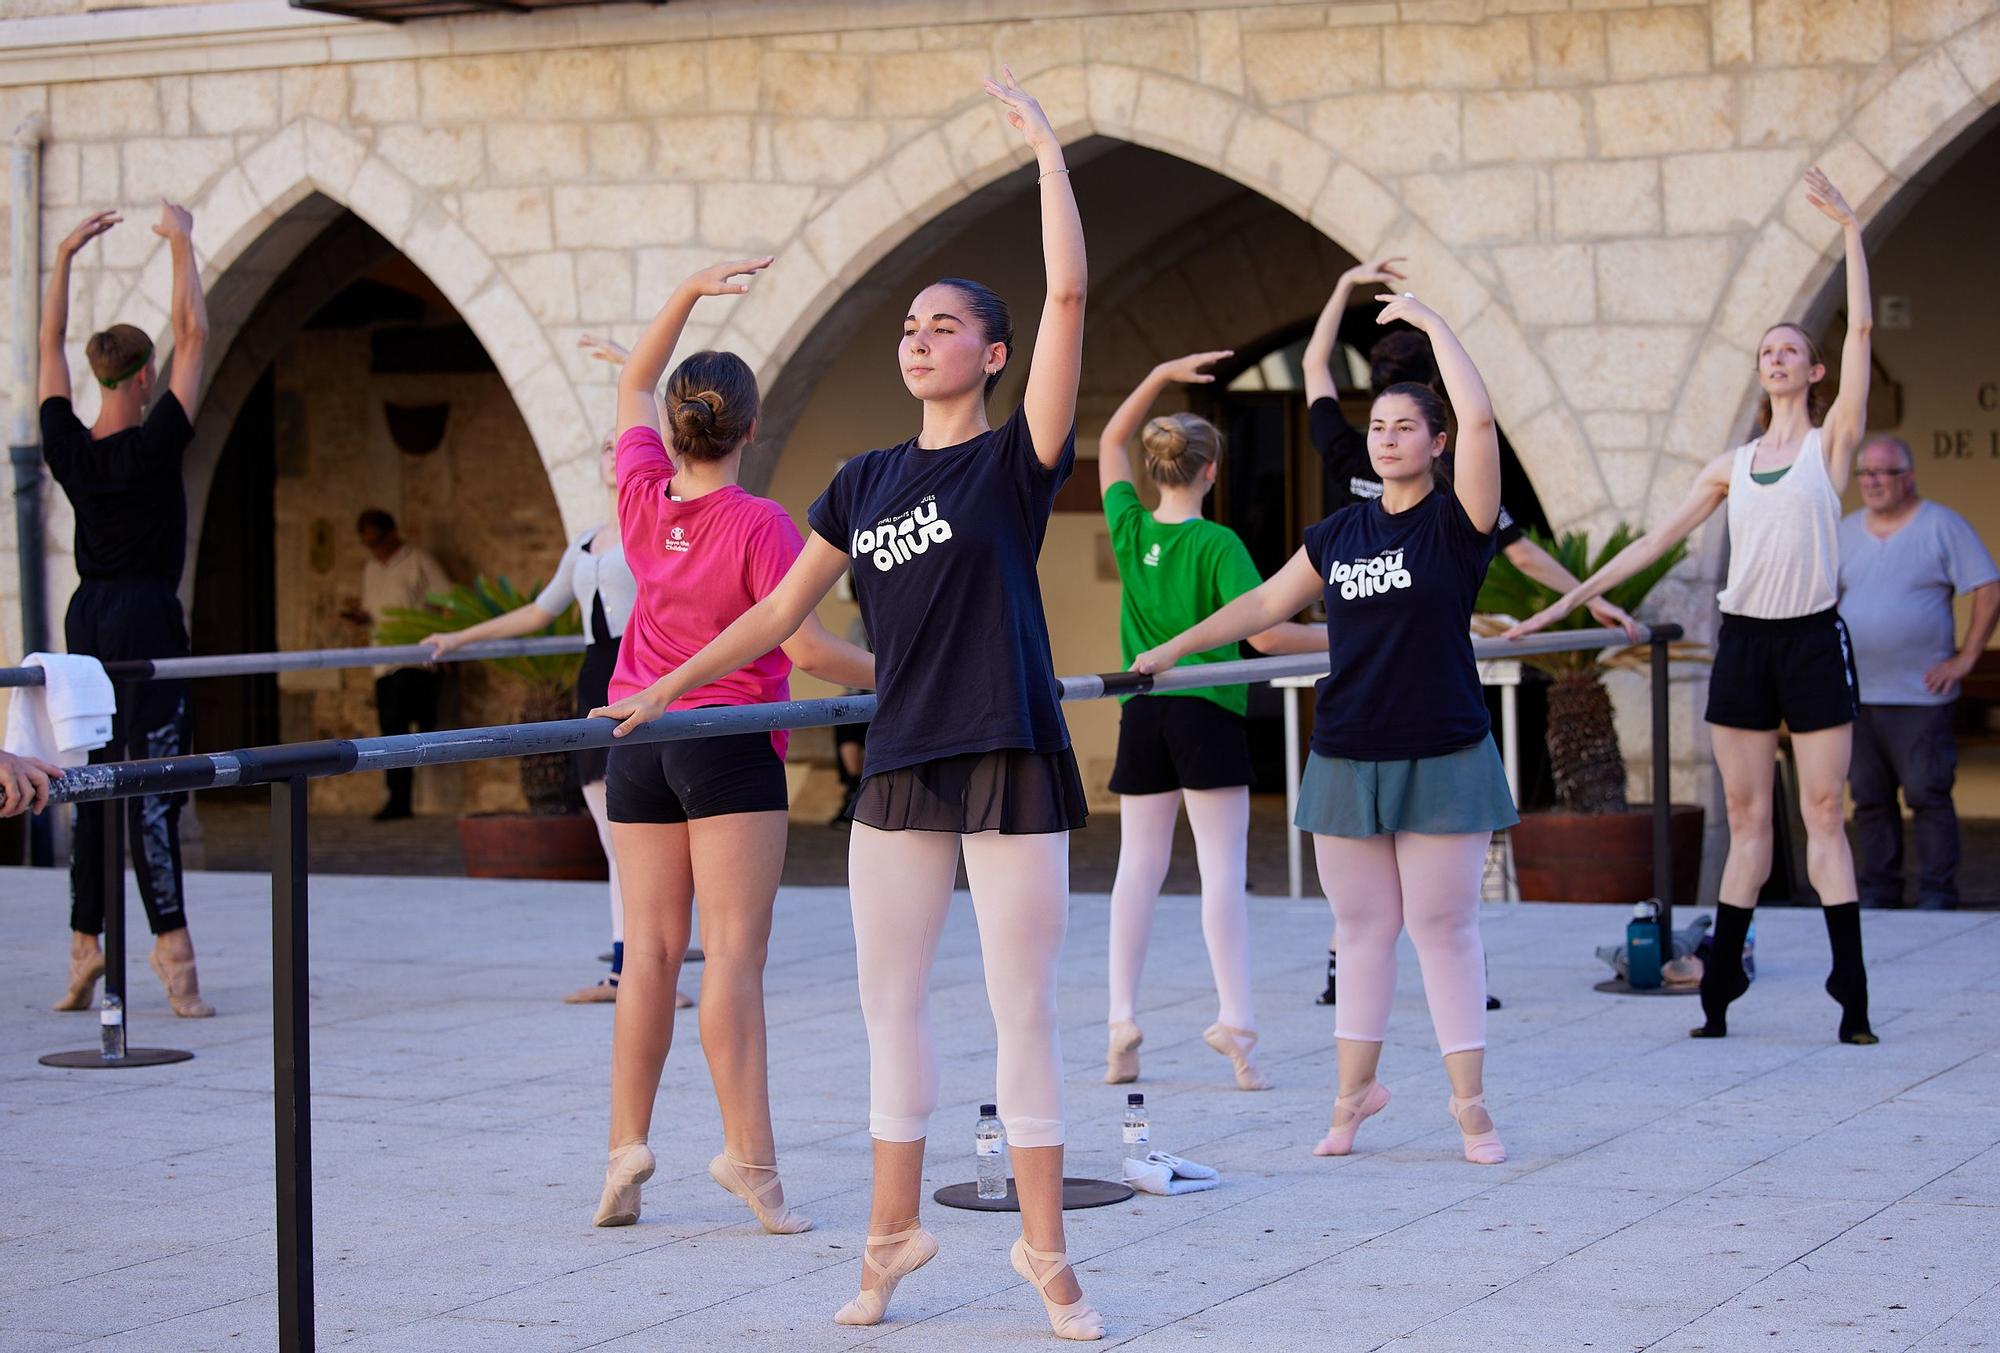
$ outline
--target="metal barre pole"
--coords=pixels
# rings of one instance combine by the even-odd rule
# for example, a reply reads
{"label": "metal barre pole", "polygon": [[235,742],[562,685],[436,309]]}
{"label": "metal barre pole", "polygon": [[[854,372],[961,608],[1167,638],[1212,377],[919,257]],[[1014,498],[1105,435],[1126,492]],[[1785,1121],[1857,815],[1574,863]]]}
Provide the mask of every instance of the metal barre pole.
{"label": "metal barre pole", "polygon": [[[859,695],[669,712],[623,739],[614,739],[610,720],[583,718],[346,740],[333,740],[71,768],[51,786],[51,803],[268,783],[298,774],[313,778],[350,772],[447,764],[592,748],[852,723],[873,718],[876,696]],[[1175,669],[1149,677],[1125,671],[1060,678],[1063,700],[1254,682],[1324,671],[1325,661],[1319,654],[1232,660]],[[1541,653],[1632,646],[1616,631],[1535,634],[1522,641],[1475,640],[1475,657],[1492,660]],[[1649,637],[1670,641],[1680,636],[1679,626],[1658,626]]]}
{"label": "metal barre pole", "polygon": [[[158,679],[193,679],[271,674],[285,671],[347,669],[384,665],[409,666],[582,653],[589,642],[585,635],[548,635],[515,640],[496,640],[470,644],[446,654],[436,656],[427,645],[327,649],[286,652],[221,655],[105,663],[106,672],[113,677],[148,677]],[[0,688],[45,685],[45,674],[40,667],[0,667]]]}

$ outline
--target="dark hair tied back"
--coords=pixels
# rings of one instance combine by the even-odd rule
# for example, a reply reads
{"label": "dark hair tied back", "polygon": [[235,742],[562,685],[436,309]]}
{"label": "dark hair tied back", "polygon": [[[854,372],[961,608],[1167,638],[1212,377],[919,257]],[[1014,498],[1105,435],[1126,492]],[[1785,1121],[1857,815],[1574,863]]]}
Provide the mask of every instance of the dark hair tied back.
{"label": "dark hair tied back", "polygon": [[[1000,343],[1006,349],[1007,359],[1011,360],[1014,330],[1010,309],[1002,298],[983,284],[965,278],[947,277],[939,280],[932,285],[953,288],[965,295],[971,321],[979,328],[983,343]],[[986,375],[984,390],[989,397],[999,381],[1005,365],[1004,361],[1002,368]]]}
{"label": "dark hair tied back", "polygon": [[692,354],[673,370],[666,387],[667,420],[676,454],[697,461],[718,461],[737,449],[750,435],[759,414],[760,402],[756,378],[746,363],[734,353],[706,350]]}
{"label": "dark hair tied back", "polygon": [[1412,400],[1426,424],[1428,435],[1435,436],[1448,428],[1448,415],[1445,403],[1432,386],[1412,381],[1402,381],[1390,385],[1376,394],[1376,401],[1391,396],[1402,396]]}

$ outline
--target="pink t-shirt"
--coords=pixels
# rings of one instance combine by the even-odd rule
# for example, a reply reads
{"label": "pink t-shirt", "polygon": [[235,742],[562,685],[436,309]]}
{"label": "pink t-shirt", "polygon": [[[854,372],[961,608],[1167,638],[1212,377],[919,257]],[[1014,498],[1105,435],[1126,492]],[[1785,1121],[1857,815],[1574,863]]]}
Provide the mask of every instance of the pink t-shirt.
{"label": "pink t-shirt", "polygon": [[[609,693],[613,702],[634,695],[689,659],[778,584],[804,546],[799,530],[782,506],[732,485],[686,502],[670,497],[673,468],[658,430],[637,426],[620,435],[616,449],[620,526],[626,560],[637,583],[637,602],[623,635]],[[765,703],[788,699],[790,660],[776,648],[745,667],[677,698],[669,709]],[[781,759],[786,752],[788,733],[773,732],[773,745]]]}

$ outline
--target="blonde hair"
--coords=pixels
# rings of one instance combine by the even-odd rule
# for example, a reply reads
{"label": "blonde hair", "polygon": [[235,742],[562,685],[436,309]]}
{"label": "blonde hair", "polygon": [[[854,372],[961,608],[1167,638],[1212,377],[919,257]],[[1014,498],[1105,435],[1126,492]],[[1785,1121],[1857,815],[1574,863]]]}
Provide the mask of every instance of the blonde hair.
{"label": "blonde hair", "polygon": [[1183,412],[1153,418],[1143,427],[1141,442],[1147,472],[1156,484],[1164,486],[1182,486],[1194,482],[1205,467],[1218,460],[1222,450],[1222,435],[1211,422],[1193,413]]}

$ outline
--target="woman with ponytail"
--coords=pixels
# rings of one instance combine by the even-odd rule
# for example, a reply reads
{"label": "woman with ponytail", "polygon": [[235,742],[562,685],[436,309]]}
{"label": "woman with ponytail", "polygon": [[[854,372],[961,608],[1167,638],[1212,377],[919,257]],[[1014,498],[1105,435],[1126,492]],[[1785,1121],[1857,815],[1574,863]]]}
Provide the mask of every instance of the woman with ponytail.
{"label": "woman with ponytail", "polygon": [[[1202,880],[1202,926],[1219,1000],[1218,1018],[1202,1034],[1206,1044],[1231,1060],[1238,1089],[1263,1091],[1272,1085],[1253,1060],[1258,1035],[1252,1000],[1245,882],[1251,772],[1244,685],[1227,685],[1127,697],[1121,710],[1119,743],[1109,787],[1120,796],[1120,855],[1111,896],[1107,1084],[1133,1082],[1139,1075],[1137,995],[1157,899],[1169,866],[1176,823],[1185,802]],[[1133,480],[1128,444],[1158,395],[1170,385],[1213,382],[1204,369],[1230,352],[1192,354],[1159,364],[1117,409],[1100,436],[1097,469],[1121,586],[1120,637],[1123,662],[1173,637],[1262,582],[1248,549],[1234,531],[1201,515],[1216,480],[1223,438],[1212,422],[1187,412],[1151,418],[1139,433],[1146,473],[1159,490],[1158,508],[1146,511]],[[1313,652],[1326,642],[1322,628],[1283,622],[1248,640],[1262,653]],[[1184,667],[1238,657],[1237,644],[1230,643],[1185,657]]]}
{"label": "woman with ponytail", "polygon": [[[789,1235],[813,1224],[788,1208],[779,1179],[768,1095],[763,972],[787,833],[786,734],[778,731],[615,746],[607,764],[607,813],[625,904],[624,963],[614,1021],[609,1161],[596,1226],[632,1225],[640,1213],[640,1187],[655,1169],[647,1137],[674,1025],[676,982],[690,939],[693,897],[700,895],[705,969],[699,1004],[701,1040],[720,1108],[725,1148],[708,1165],[714,1182],[743,1200],[767,1232]],[[748,494],[737,482],[743,453],[755,431],[760,402],[755,377],[741,358],[729,352],[694,352],[676,367],[661,398],[658,383],[694,306],[701,297],[741,294],[771,258],[714,265],[684,280],[634,346],[619,375],[616,456],[619,526],[637,594],[608,687],[613,703],[592,713],[620,720],[621,734],[669,710],[783,701],[793,664],[838,685],[873,687],[873,659],[809,619],[796,633],[660,700],[652,697],[690,658],[775,588],[803,547],[799,531],[780,504]]]}

